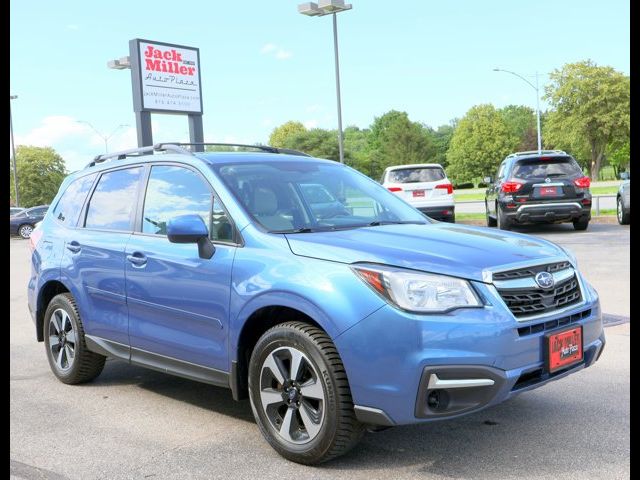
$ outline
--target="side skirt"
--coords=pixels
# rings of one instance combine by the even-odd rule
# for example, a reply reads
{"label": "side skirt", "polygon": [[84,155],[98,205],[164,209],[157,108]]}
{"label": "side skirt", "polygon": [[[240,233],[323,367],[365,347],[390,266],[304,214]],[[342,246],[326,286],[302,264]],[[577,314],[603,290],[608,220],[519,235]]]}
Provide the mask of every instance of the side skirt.
{"label": "side skirt", "polygon": [[230,374],[226,372],[158,354],[139,349],[91,335],[85,335],[86,344],[88,349],[93,352],[125,361],[132,364],[196,381],[226,388],[230,388]]}

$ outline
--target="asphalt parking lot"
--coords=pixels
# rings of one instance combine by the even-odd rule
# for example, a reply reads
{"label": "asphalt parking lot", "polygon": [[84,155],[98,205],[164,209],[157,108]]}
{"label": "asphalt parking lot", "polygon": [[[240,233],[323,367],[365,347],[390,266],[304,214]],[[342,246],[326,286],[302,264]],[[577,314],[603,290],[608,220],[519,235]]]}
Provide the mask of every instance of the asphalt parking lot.
{"label": "asphalt parking lot", "polygon": [[429,479],[592,478],[625,479],[630,477],[630,357],[629,288],[630,229],[616,224],[591,224],[587,232],[575,232],[571,224],[522,228],[517,231],[543,236],[575,251],[581,270],[600,293],[605,320],[614,325],[606,328],[607,346],[599,362],[588,369],[484,411],[460,419],[426,425],[399,427],[366,435],[358,447],[345,456],[319,467],[305,467],[285,461],[264,441],[255,425],[248,401],[234,402],[229,391],[108,360],[101,377],[84,386],[67,386],[57,381],[49,369],[43,344],[35,342],[35,331],[26,306],[26,286],[29,266],[27,241],[10,239],[10,478],[39,479],[153,479],[276,478],[361,479],[394,478]]}

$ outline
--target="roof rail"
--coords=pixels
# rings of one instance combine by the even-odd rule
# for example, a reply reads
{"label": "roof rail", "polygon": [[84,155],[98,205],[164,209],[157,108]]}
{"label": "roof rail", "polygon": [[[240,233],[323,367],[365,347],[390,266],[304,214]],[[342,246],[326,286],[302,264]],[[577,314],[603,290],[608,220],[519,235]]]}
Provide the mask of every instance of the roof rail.
{"label": "roof rail", "polygon": [[[251,148],[265,151],[265,152],[277,154],[289,154],[293,155],[311,157],[311,155],[292,149],[280,148],[267,145],[254,145],[230,143],[201,143],[203,142],[195,143],[171,142],[169,143],[162,143],[161,146],[167,145],[180,146],[178,147],[203,146],[203,147],[210,146],[234,147]],[[200,154],[205,152],[196,152]]]}
{"label": "roof rail", "polygon": [[150,152],[163,151],[169,151],[185,155],[193,155],[193,153],[186,149],[182,148],[177,144],[163,143],[159,143],[152,146],[148,146],[125,150],[104,154],[98,155],[88,164],[84,168],[88,168],[96,165],[110,159],[116,159],[120,160],[134,156],[140,156]]}
{"label": "roof rail", "polygon": [[541,150],[540,152],[537,150],[517,152],[508,155],[506,158],[509,158],[519,156],[541,154],[556,154],[567,155],[566,151],[555,149],[557,150]]}

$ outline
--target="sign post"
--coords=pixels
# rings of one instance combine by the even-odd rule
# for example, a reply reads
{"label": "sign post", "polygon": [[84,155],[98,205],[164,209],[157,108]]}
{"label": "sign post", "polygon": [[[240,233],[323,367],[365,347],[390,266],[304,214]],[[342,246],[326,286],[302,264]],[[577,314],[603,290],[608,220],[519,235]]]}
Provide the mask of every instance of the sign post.
{"label": "sign post", "polygon": [[[187,114],[189,123],[190,143],[204,143],[202,115],[203,113],[199,49],[191,47],[133,38],[129,43],[132,82],[133,102],[136,118],[138,145],[140,147],[153,145],[151,121],[151,113]],[[202,152],[203,146],[195,146],[194,150]]]}

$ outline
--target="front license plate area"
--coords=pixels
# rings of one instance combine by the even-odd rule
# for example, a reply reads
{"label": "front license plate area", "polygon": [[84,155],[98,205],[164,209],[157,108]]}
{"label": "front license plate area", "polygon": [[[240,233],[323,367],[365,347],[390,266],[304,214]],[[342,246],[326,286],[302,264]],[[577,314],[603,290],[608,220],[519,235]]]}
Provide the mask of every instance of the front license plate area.
{"label": "front license plate area", "polygon": [[577,326],[563,331],[546,334],[544,339],[545,345],[545,365],[548,372],[551,373],[570,367],[581,362],[583,358],[583,345],[582,326]]}

